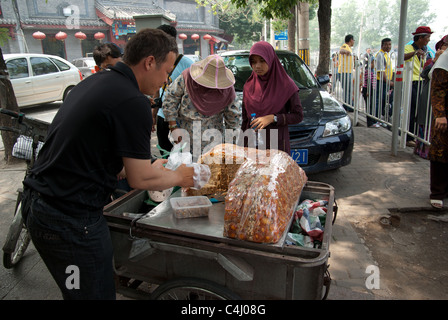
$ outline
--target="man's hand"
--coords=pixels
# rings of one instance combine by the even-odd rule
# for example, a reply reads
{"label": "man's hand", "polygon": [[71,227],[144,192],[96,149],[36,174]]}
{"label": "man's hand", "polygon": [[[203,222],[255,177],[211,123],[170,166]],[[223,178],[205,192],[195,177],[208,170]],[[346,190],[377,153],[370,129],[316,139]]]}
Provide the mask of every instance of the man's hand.
{"label": "man's hand", "polygon": [[184,164],[183,164],[177,168],[176,171],[178,173],[179,177],[179,182],[178,186],[185,188],[194,186],[194,182],[193,178],[194,174],[194,168],[192,167],[188,167]]}
{"label": "man's hand", "polygon": [[438,132],[439,131],[445,132],[447,129],[447,118],[445,117],[435,118],[435,128]]}
{"label": "man's hand", "polygon": [[164,169],[166,168],[162,165],[165,164],[169,161],[166,159],[158,159],[152,163],[152,166],[155,168],[163,170],[167,170],[169,169]]}
{"label": "man's hand", "polygon": [[426,52],[420,49],[418,49],[417,51],[416,49],[415,55],[417,55],[420,59],[420,57],[425,56],[426,53],[424,53]]}

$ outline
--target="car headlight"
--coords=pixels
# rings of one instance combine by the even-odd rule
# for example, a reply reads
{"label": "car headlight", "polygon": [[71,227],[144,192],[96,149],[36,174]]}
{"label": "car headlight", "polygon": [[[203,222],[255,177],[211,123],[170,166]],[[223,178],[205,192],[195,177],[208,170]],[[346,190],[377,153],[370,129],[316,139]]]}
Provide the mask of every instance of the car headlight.
{"label": "car headlight", "polygon": [[348,115],[346,116],[326,123],[323,135],[323,137],[327,137],[340,134],[349,131],[351,127],[351,121]]}

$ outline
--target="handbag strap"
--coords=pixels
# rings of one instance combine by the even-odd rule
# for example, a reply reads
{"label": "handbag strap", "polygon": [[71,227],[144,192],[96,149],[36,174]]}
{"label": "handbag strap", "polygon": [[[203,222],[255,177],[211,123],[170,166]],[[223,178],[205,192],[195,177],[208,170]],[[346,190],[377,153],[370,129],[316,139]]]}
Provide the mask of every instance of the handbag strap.
{"label": "handbag strap", "polygon": [[[168,76],[168,80],[170,78],[177,65],[182,58],[183,56],[183,54],[179,54],[176,60],[175,61],[173,68],[171,71]],[[167,85],[167,83],[165,83],[162,88],[162,92],[160,96],[160,99],[162,99],[164,93]]]}

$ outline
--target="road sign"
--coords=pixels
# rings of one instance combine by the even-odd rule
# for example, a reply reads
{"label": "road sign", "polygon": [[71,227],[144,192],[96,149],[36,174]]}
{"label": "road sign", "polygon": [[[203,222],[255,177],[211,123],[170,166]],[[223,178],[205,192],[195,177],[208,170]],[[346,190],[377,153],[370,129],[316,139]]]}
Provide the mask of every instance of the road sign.
{"label": "road sign", "polygon": [[286,30],[283,31],[278,34],[275,34],[275,40],[288,40],[288,31]]}

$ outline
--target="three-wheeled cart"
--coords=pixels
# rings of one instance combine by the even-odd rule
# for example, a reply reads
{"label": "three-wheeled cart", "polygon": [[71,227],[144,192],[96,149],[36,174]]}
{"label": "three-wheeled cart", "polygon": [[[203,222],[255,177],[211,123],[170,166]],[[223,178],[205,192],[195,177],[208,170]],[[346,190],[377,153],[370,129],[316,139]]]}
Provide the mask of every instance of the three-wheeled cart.
{"label": "three-wheeled cart", "polygon": [[329,250],[332,228],[337,209],[334,199],[334,188],[327,184],[308,181],[303,190],[300,199],[313,199],[328,200],[325,230],[323,240],[319,248],[310,248],[285,244],[284,237],[278,244],[262,244],[223,237],[225,202],[214,203],[207,217],[180,219],[174,217],[170,203],[167,199],[154,208],[147,205],[148,195],[147,191],[135,190],[130,192],[106,206],[104,211],[111,233],[114,250],[114,265],[117,279],[132,279],[126,285],[130,289],[135,288],[142,282],[153,284],[157,287],[151,294],[150,299],[200,299],[204,298],[233,299],[321,299],[327,296],[331,280],[328,271]]}

